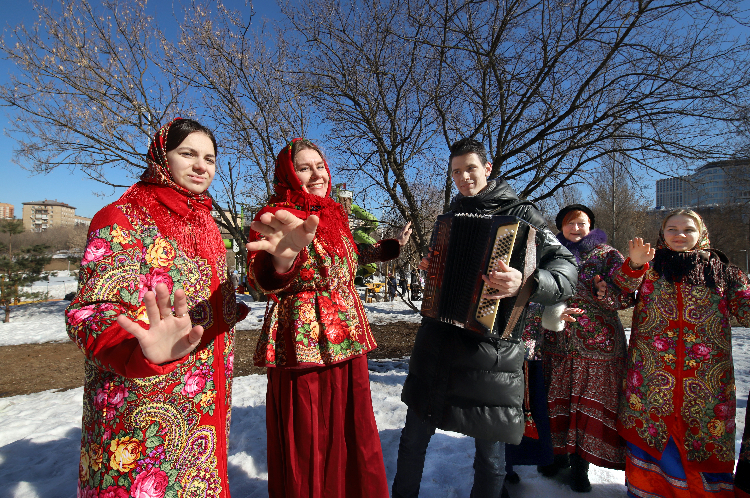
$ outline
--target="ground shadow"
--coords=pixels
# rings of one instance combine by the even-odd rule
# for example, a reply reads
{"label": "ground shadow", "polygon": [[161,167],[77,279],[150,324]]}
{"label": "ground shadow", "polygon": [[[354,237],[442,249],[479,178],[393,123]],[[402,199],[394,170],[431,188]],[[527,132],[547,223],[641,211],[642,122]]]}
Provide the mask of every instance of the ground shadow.
{"label": "ground shadow", "polygon": [[81,428],[71,428],[62,439],[38,443],[25,438],[0,447],[0,498],[11,498],[15,496],[20,486],[28,489],[30,494],[47,498],[75,498],[78,478],[78,463],[80,455]]}

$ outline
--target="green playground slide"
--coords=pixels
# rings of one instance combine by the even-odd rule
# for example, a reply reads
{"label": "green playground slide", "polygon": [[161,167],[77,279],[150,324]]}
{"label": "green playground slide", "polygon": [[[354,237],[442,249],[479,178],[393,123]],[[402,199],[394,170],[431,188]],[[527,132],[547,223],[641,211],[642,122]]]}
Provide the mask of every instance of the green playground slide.
{"label": "green playground slide", "polygon": [[[352,233],[354,240],[358,243],[374,244],[378,242],[370,235],[377,227],[378,223],[376,217],[356,204],[352,204],[352,213],[356,219],[363,220],[365,223],[355,229]],[[375,273],[377,267],[375,263],[360,266],[357,272],[357,280],[361,283],[363,279],[370,276]]]}

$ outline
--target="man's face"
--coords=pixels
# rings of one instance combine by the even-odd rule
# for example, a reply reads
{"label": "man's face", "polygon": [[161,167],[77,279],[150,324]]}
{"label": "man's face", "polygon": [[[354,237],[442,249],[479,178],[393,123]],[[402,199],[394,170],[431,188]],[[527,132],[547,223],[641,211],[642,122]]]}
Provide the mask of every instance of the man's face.
{"label": "man's face", "polygon": [[476,153],[469,153],[461,156],[454,157],[451,161],[451,175],[454,182],[460,193],[468,197],[473,196],[480,192],[487,184],[487,177],[491,174],[492,166],[489,162],[482,164],[479,157]]}

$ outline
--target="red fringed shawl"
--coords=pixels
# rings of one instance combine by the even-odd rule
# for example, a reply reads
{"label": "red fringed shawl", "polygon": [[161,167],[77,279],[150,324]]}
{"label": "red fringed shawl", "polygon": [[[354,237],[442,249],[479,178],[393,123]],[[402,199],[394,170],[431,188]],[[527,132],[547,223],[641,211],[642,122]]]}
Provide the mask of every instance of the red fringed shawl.
{"label": "red fringed shawl", "polygon": [[[302,138],[296,138],[281,150],[277,158],[274,177],[274,184],[275,194],[269,199],[269,203],[255,217],[256,222],[266,212],[274,213],[279,210],[285,210],[301,219],[305,219],[312,214],[318,216],[320,220],[316,233],[316,237],[328,251],[344,258],[347,253],[342,237],[348,238],[356,252],[356,244],[353,239],[349,226],[348,217],[342,206],[330,197],[331,189],[330,181],[325,197],[321,197],[305,192],[295,170],[291,154],[292,144]],[[250,240],[258,240],[261,235],[252,230]],[[331,176],[327,162],[323,160],[330,180]]]}
{"label": "red fringed shawl", "polygon": [[162,127],[154,137],[148,151],[146,158],[148,166],[141,177],[141,181],[130,187],[121,197],[120,202],[134,201],[147,207],[149,213],[154,219],[162,234],[176,241],[190,258],[198,256],[212,263],[226,257],[226,249],[211,214],[212,201],[208,193],[195,194],[175,183],[170,172],[166,155],[166,144],[168,132],[172,124],[181,118],[176,119]]}

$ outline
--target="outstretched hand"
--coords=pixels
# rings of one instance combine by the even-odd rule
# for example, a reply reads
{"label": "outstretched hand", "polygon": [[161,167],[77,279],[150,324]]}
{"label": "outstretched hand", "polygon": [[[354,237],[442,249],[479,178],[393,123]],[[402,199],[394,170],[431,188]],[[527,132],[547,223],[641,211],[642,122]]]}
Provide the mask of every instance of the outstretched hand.
{"label": "outstretched hand", "polygon": [[405,246],[408,242],[411,234],[412,234],[411,223],[409,221],[395,237],[401,247]]}
{"label": "outstretched hand", "polygon": [[492,294],[486,294],[482,296],[489,299],[501,299],[517,295],[521,286],[523,279],[523,274],[518,270],[509,266],[504,261],[499,261],[499,271],[491,271],[486,275],[482,275],[482,279],[493,288],[497,291]]}
{"label": "outstretched hand", "polygon": [[265,250],[272,256],[275,268],[278,273],[286,273],[292,266],[299,252],[313,240],[319,223],[319,218],[311,214],[305,221],[284,210],[280,210],[274,213],[266,212],[257,220],[251,223],[250,228],[263,235],[264,239],[248,243],[246,247],[249,252]]}
{"label": "outstretched hand", "polygon": [[637,237],[629,241],[629,254],[631,266],[632,269],[637,270],[643,267],[646,263],[651,261],[655,255],[655,248],[651,248],[649,243],[644,243],[642,238]]}
{"label": "outstretched hand", "polygon": [[202,326],[193,327],[188,312],[185,292],[181,289],[175,290],[174,301],[174,315],[172,312],[169,300],[170,291],[164,283],[158,283],[155,289],[156,293],[148,291],[143,298],[149,322],[149,328],[145,329],[124,315],[117,316],[117,323],[138,340],[145,357],[153,363],[160,364],[176,360],[184,357],[197,347],[202,337],[204,330]]}

